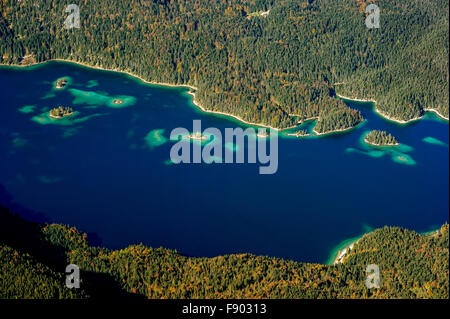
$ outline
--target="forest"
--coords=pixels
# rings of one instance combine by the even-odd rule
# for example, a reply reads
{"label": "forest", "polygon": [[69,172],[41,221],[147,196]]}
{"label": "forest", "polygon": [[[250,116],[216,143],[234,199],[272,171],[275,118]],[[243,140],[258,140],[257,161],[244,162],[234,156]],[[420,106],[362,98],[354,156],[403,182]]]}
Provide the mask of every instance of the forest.
{"label": "forest", "polygon": [[49,113],[49,116],[53,118],[61,118],[65,116],[72,115],[74,112],[72,108],[71,107],[67,107],[59,106],[59,107],[51,109]]}
{"label": "forest", "polygon": [[[206,258],[187,257],[173,250],[136,245],[119,250],[91,246],[87,236],[73,227],[56,224],[45,224],[27,221],[0,204],[0,298],[105,298],[109,297],[162,299],[171,298],[297,298],[305,299],[316,298],[449,298],[449,225],[445,224],[439,230],[423,235],[397,227],[386,227],[377,229],[361,238],[341,263],[332,266],[299,262],[270,257],[249,254],[229,255]],[[68,289],[65,285],[65,267],[69,264],[77,264],[81,270],[80,289]],[[380,271],[380,288],[368,289],[365,284],[366,268],[370,264],[378,264]]]}
{"label": "forest", "polygon": [[[380,8],[380,28],[369,29],[365,23],[367,5],[375,1],[351,0],[148,0],[72,1],[80,7],[80,28],[66,29],[64,23],[69,14],[64,12],[68,1],[56,0],[1,0],[0,5],[0,64],[26,65],[56,59],[63,59],[87,64],[91,66],[130,72],[150,81],[196,86],[196,100],[207,109],[235,115],[246,121],[281,128],[292,127],[308,118],[318,118],[316,132],[323,133],[335,130],[345,130],[362,122],[361,114],[345,105],[336,94],[354,98],[376,100],[377,111],[391,118],[404,121],[422,116],[426,110],[433,110],[448,118],[449,107],[448,56],[448,0],[401,1],[385,0],[376,1]],[[263,16],[258,13],[269,10],[268,14]]]}
{"label": "forest", "polygon": [[397,145],[399,144],[397,139],[389,133],[385,131],[376,130],[372,130],[365,136],[364,140],[365,142],[373,145],[382,146],[392,146]]}

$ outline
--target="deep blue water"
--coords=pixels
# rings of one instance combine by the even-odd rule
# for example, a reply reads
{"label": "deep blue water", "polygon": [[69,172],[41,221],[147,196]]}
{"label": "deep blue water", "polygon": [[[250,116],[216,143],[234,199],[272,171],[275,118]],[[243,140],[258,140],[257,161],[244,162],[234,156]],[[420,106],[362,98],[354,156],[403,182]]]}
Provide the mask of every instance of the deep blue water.
{"label": "deep blue water", "polygon": [[[193,119],[201,119],[203,127],[238,127],[239,123],[223,117],[204,114],[193,106],[186,89],[149,86],[127,75],[95,70],[59,62],[53,62],[36,67],[24,69],[0,67],[0,201],[33,218],[76,226],[107,247],[118,248],[141,242],[151,246],[172,248],[190,256],[210,256],[246,252],[312,262],[325,262],[331,249],[341,241],[361,233],[365,225],[374,228],[386,225],[405,227],[424,232],[449,220],[449,124],[430,114],[424,119],[405,126],[390,122],[374,114],[371,103],[349,103],[363,112],[367,122],[351,132],[319,138],[279,138],[279,169],[276,175],[260,175],[256,164],[226,164],[167,165],[172,141],[151,149],[144,139],[150,131],[164,129],[163,135],[168,139],[171,129],[178,127],[192,128]],[[405,147],[378,153],[360,143],[361,136],[370,129],[382,129],[394,134]],[[57,122],[64,125],[38,123],[48,109],[59,105],[71,106],[80,113],[72,120]],[[60,77],[71,77],[71,82],[63,91],[53,90],[53,82]],[[121,108],[107,107],[113,96],[121,96],[131,105]],[[414,165],[395,162],[392,157],[402,156],[401,152],[415,161]],[[442,141],[444,145],[423,142],[428,136]],[[92,92],[84,100],[83,91]],[[100,94],[94,103],[94,92]]]}

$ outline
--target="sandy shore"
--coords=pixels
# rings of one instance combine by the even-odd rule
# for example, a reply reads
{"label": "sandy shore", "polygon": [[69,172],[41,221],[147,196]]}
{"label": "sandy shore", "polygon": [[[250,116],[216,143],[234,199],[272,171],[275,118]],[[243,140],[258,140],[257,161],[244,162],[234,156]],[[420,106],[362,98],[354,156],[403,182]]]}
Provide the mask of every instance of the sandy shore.
{"label": "sandy shore", "polygon": [[202,111],[206,113],[227,116],[231,117],[243,123],[248,125],[261,127],[268,128],[272,129],[276,131],[283,131],[291,129],[296,127],[299,125],[292,126],[287,128],[281,129],[259,123],[254,123],[246,121],[239,117],[228,113],[218,111],[214,111],[208,110],[195,100],[195,93],[191,91],[187,93],[192,96],[193,96],[193,101],[192,99],[193,104],[197,107]]}
{"label": "sandy shore", "polygon": [[[311,136],[319,136],[328,135],[336,133],[349,131],[357,127],[363,123],[365,121],[363,121],[355,126],[348,128],[336,130],[320,133],[315,130],[315,128],[312,130],[315,135],[310,134],[301,136],[296,136],[298,135],[294,133],[286,134],[284,135],[289,136],[304,137]],[[299,122],[299,125],[312,120],[317,120],[320,118],[318,117],[310,117],[312,118],[308,118],[301,122]],[[293,116],[298,116],[300,115],[290,114],[288,115]]]}
{"label": "sandy shore", "polygon": [[320,136],[332,134],[342,132],[348,131],[353,129],[355,127],[351,127],[349,128],[341,129],[330,131],[320,133],[318,132],[314,129],[312,130],[315,134],[316,136]]}
{"label": "sandy shore", "polygon": [[62,116],[56,116],[49,114],[49,117],[55,119],[61,119],[75,114],[75,112],[71,112],[73,113],[66,114]]}
{"label": "sandy shore", "polygon": [[348,246],[344,248],[344,249],[340,251],[333,264],[335,264],[342,263],[344,258],[346,257],[353,248],[353,247],[356,242],[353,242]]}
{"label": "sandy shore", "polygon": [[136,78],[145,83],[153,85],[157,85],[171,87],[183,87],[190,88],[196,90],[197,88],[193,86],[186,84],[173,84],[162,82],[158,82],[148,81],[141,77],[128,71],[125,71],[117,69],[108,69],[103,67],[97,66],[93,66],[83,62],[74,61],[65,59],[53,59],[49,60],[26,65],[10,64],[0,64],[4,66],[21,67],[27,67],[36,66],[48,63],[54,61],[70,63],[83,66],[88,68],[106,71],[110,71],[115,72],[126,74],[135,78]]}
{"label": "sandy shore", "polygon": [[353,249],[354,245],[358,243],[363,237],[370,233],[371,232],[364,234],[356,238],[351,242],[349,243],[344,247],[340,250],[338,252],[332,263],[334,265],[341,263],[344,261],[345,257],[347,257],[352,249]]}
{"label": "sandy shore", "polygon": [[442,119],[447,120],[445,121],[449,121],[449,118],[444,116],[437,111],[437,110],[430,108],[425,108],[423,109],[427,112],[432,112],[436,114],[436,115]]}
{"label": "sandy shore", "polygon": [[[362,238],[370,234],[372,232],[370,231],[369,231],[353,241],[344,247],[340,250],[339,250],[337,255],[334,259],[333,262],[334,266],[336,264],[342,263],[345,257],[348,256],[349,252],[353,249],[354,245],[358,243]],[[433,236],[439,233],[441,229],[442,228],[438,228],[438,229],[428,231],[420,233],[418,234],[421,236]]]}
{"label": "sandy shore", "polygon": [[423,118],[425,116],[416,117],[412,119],[408,120],[401,120],[395,119],[386,114],[379,110],[375,107],[375,112],[377,113],[388,120],[391,121],[401,124],[405,124],[419,120]]}
{"label": "sandy shore", "polygon": [[[345,99],[352,101],[361,102],[371,102],[375,104],[375,106],[374,111],[380,115],[388,120],[401,124],[406,124],[423,118],[423,116],[414,118],[409,120],[400,120],[393,118],[379,110],[376,106],[377,103],[376,100],[370,99],[359,99],[355,97],[353,98],[341,95],[336,93],[336,96]],[[424,108],[425,113],[426,112],[433,112],[441,118],[447,120],[447,121],[450,119],[440,114],[437,110],[430,108]]]}

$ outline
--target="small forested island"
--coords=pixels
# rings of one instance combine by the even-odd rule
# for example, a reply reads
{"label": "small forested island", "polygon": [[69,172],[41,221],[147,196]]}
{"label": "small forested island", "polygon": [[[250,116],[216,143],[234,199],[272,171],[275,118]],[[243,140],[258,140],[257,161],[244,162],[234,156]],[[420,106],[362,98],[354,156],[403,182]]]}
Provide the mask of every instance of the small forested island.
{"label": "small forested island", "polygon": [[389,133],[389,134],[385,131],[376,130],[372,130],[366,135],[364,139],[365,143],[376,146],[395,146],[399,145],[399,143],[396,138]]}
{"label": "small forested island", "polygon": [[68,116],[73,115],[74,113],[73,109],[71,107],[67,107],[59,106],[59,107],[51,109],[49,113],[49,115],[51,118],[58,119]]}
{"label": "small forested island", "polygon": [[270,134],[265,130],[258,130],[257,137],[262,138],[266,138],[270,137]]}
{"label": "small forested island", "polygon": [[[74,228],[57,224],[43,224],[27,221],[14,214],[0,204],[0,298],[47,298],[112,298],[129,297],[158,299],[177,298],[280,298],[325,298],[329,299],[344,298],[400,298],[404,299],[419,298],[449,298],[449,225],[445,224],[433,233],[422,235],[415,232],[397,227],[386,227],[377,229],[358,240],[342,261],[335,265],[322,265],[290,261],[284,259],[246,254],[235,254],[210,258],[187,257],[173,250],[136,245],[119,250],[90,246],[87,235]],[[65,268],[70,263],[80,267],[83,281],[79,289],[68,289],[65,285]],[[366,266],[375,262],[380,267],[381,289],[368,289],[365,284],[367,276]]]}
{"label": "small forested island", "polygon": [[57,89],[61,89],[65,87],[66,86],[68,82],[67,79],[63,78],[62,79],[58,79],[56,82],[55,88]]}
{"label": "small forested island", "polygon": [[113,102],[113,104],[118,105],[122,104],[125,102],[123,100],[119,99],[114,99]]}
{"label": "small forested island", "polygon": [[200,133],[201,132],[197,132],[189,135],[183,136],[184,139],[197,140],[203,141],[208,140],[208,138],[207,136]]}
{"label": "small forested island", "polygon": [[306,131],[308,130],[304,130],[302,129],[300,130],[299,130],[294,133],[297,137],[307,136],[310,134]]}

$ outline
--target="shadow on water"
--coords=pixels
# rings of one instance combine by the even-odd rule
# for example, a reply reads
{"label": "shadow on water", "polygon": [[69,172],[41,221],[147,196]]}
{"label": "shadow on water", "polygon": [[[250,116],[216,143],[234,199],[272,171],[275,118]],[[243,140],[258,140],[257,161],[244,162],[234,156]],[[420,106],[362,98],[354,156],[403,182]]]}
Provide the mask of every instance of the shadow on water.
{"label": "shadow on water", "polygon": [[[48,223],[52,222],[42,213],[24,207],[14,202],[12,196],[8,193],[3,185],[0,185],[0,243],[5,244],[17,250],[31,255],[39,262],[48,266],[56,271],[63,269],[68,265],[67,252],[66,248],[51,243],[43,238],[42,229],[42,223]],[[130,298],[139,298],[135,295],[126,293],[114,279],[110,275],[88,271],[82,271],[83,285],[83,289],[93,298],[123,297]],[[101,246],[101,239],[96,233],[87,233],[90,246]]]}
{"label": "shadow on water", "polygon": [[[14,202],[13,198],[11,195],[1,183],[0,186],[0,204],[8,208],[16,214],[28,221],[38,223],[51,223],[54,222],[43,213],[32,210]],[[91,246],[101,246],[103,245],[101,237],[97,233],[91,232],[87,232],[88,239]]]}
{"label": "shadow on water", "polygon": [[[66,247],[51,242],[45,238],[42,229],[42,224],[26,220],[13,213],[0,202],[0,245],[7,245],[22,253],[31,255],[38,262],[46,265],[58,273],[62,273],[70,262],[68,259],[67,254],[70,247]],[[112,276],[107,274],[81,270],[81,276],[83,280],[83,284],[82,289],[92,298],[98,299],[109,298],[131,298],[138,299],[143,298],[143,296],[131,294],[122,289],[119,283]],[[6,197],[2,193],[2,200]]]}
{"label": "shadow on water", "polygon": [[5,187],[0,183],[0,204],[4,205],[4,206],[9,208],[17,214],[25,219],[34,222],[39,223],[52,222],[41,212],[37,212],[27,208],[19,204],[13,202],[13,198],[7,191]]}

